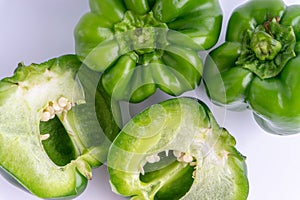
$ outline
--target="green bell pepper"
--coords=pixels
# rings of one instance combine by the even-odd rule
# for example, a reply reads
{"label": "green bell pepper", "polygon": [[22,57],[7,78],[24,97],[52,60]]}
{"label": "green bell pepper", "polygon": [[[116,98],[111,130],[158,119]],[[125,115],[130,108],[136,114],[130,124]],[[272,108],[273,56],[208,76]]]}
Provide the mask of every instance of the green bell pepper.
{"label": "green bell pepper", "polygon": [[247,199],[248,193],[248,182],[246,174],[246,169],[245,158],[235,148],[235,140],[224,128],[220,128],[206,105],[196,99],[181,97],[183,98],[172,99],[151,106],[136,116],[126,124],[112,144],[109,150],[107,163],[110,177],[110,181],[113,191],[121,195],[129,197],[133,200],[141,199],[148,200],[173,199],[171,200],[183,199],[194,200],[198,199],[229,200],[243,200]]}
{"label": "green bell pepper", "polygon": [[100,78],[99,74],[82,65],[75,55],[68,55],[53,59],[44,63],[27,66],[20,64],[12,77],[4,78],[0,83],[0,168],[11,176],[29,191],[39,197],[44,198],[73,197],[79,195],[86,187],[88,180],[92,178],[92,168],[100,166],[106,159],[109,146],[119,131],[118,125],[119,121],[118,106],[110,97],[98,83]]}
{"label": "green bell pepper", "polygon": [[102,79],[102,83],[106,91],[117,100],[129,100],[132,102],[140,102],[153,94],[157,88],[171,95],[178,95],[186,91],[191,90],[200,84],[203,69],[203,65],[197,51],[211,48],[217,42],[220,32],[222,21],[222,11],[217,0],[187,0],[181,2],[170,0],[89,0],[91,12],[85,14],[78,23],[74,31],[76,52],[82,62],[92,69],[97,71],[104,72]]}
{"label": "green bell pepper", "polygon": [[294,5],[286,6],[282,0],[271,0],[266,2],[259,0],[250,0],[235,9],[230,17],[227,29],[226,40],[222,45],[210,52],[206,60],[204,72],[204,81],[206,85],[208,94],[212,101],[220,105],[226,105],[230,108],[238,110],[239,109],[249,108],[253,110],[254,116],[259,125],[268,132],[283,135],[298,133],[300,130],[300,105],[298,102],[300,95],[299,89],[300,85],[300,59],[299,55],[300,49],[300,5]]}

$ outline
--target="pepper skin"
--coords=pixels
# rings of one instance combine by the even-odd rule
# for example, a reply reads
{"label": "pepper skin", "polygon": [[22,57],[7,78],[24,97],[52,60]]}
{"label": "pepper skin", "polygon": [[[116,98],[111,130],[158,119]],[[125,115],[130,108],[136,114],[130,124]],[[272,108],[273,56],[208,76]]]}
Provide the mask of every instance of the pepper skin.
{"label": "pepper skin", "polygon": [[103,88],[94,84],[100,79],[99,74],[89,69],[82,64],[75,55],[67,55],[53,59],[41,64],[33,64],[29,66],[19,65],[12,77],[4,78],[0,82],[0,162],[1,172],[8,173],[3,177],[11,177],[7,180],[14,179],[30,192],[41,198],[49,198],[76,197],[85,190],[88,181],[92,176],[92,168],[100,166],[106,159],[109,146],[119,131],[118,123],[120,119],[112,117],[117,115],[118,108],[116,103],[110,100],[110,96],[104,92]]}
{"label": "pepper skin", "polygon": [[112,144],[109,150],[107,162],[110,176],[110,181],[113,191],[121,195],[129,197],[133,200],[141,199],[146,200],[154,200],[169,199],[176,200],[180,199],[193,200],[203,199],[224,200],[246,200],[248,195],[248,182],[246,174],[246,168],[245,159],[235,148],[235,139],[223,128],[219,127],[206,105],[196,99],[188,98],[184,98],[170,99],[158,104],[153,105],[137,115],[127,123]]}
{"label": "pepper skin", "polygon": [[198,50],[205,50],[211,48],[217,41],[219,36],[222,23],[222,11],[217,0],[187,0],[180,2],[172,0],[89,0],[91,12],[85,14],[78,23],[74,31],[76,53],[82,62],[92,69],[98,71],[103,72],[102,83],[106,91],[117,100],[129,100],[134,103],[140,102],[154,94],[157,88],[171,95],[179,95],[184,92],[193,89],[199,85],[202,76],[203,68],[203,64],[201,59],[198,54]]}
{"label": "pepper skin", "polygon": [[233,11],[228,24],[225,42],[210,53],[206,60],[204,72],[204,81],[206,85],[208,94],[213,102],[220,105],[224,105],[229,108],[236,110],[247,108],[251,109],[257,122],[262,128],[268,132],[281,135],[297,134],[300,130],[300,105],[298,101],[300,95],[299,91],[300,83],[300,59],[299,55],[300,45],[300,5],[296,5],[286,6],[282,0],[271,0],[266,2],[258,0],[250,0]]}

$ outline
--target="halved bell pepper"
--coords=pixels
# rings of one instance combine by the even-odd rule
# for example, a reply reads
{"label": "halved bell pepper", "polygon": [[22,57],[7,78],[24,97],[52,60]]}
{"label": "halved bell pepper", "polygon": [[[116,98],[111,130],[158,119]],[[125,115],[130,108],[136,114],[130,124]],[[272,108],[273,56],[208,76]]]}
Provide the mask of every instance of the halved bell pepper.
{"label": "halved bell pepper", "polygon": [[105,162],[109,146],[119,131],[118,106],[102,88],[97,84],[100,78],[99,74],[82,65],[75,55],[67,55],[58,58],[52,59],[44,63],[27,66],[20,64],[12,77],[4,78],[0,82],[0,162],[1,172],[6,172],[29,191],[35,195],[42,198],[74,197],[82,193],[87,184],[87,180],[92,178],[92,168],[97,167]]}
{"label": "halved bell pepper", "polygon": [[102,83],[106,91],[118,100],[129,100],[132,102],[140,102],[153,94],[157,88],[171,95],[178,95],[188,90],[192,90],[199,85],[203,69],[203,65],[197,51],[211,48],[217,41],[220,33],[222,21],[222,12],[218,0],[187,0],[181,2],[170,0],[89,0],[91,12],[87,13],[81,18],[74,31],[76,52],[82,62],[92,69],[97,71],[104,72],[102,79]]}
{"label": "halved bell pepper", "polygon": [[107,163],[110,176],[110,181],[113,191],[121,195],[129,197],[133,200],[141,199],[146,200],[154,200],[169,199],[176,200],[180,199],[193,200],[205,199],[210,200],[243,200],[247,199],[248,193],[248,183],[246,171],[245,157],[238,152],[235,147],[236,141],[225,129],[220,127],[217,123],[206,105],[196,99],[183,97],[181,98],[171,99],[158,104],[154,104],[136,116],[126,124],[114,141],[109,150]]}
{"label": "halved bell pepper", "polygon": [[212,51],[207,58],[204,73],[204,81],[206,85],[208,93],[213,102],[221,105],[225,105],[233,109],[243,109],[247,107],[253,111],[256,120],[261,127],[268,132],[283,135],[296,133],[300,132],[300,105],[298,101],[300,94],[299,90],[300,86],[300,59],[299,55],[300,51],[300,5],[294,5],[286,6],[283,1],[279,0],[262,1],[260,0],[250,0],[235,9],[232,14],[228,24],[225,42],[217,48]]}

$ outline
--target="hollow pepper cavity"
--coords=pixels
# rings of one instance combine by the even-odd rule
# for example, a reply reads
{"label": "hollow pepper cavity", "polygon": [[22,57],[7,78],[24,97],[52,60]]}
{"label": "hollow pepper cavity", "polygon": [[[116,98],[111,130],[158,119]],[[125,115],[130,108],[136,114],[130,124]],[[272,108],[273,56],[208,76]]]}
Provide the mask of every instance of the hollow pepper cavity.
{"label": "hollow pepper cavity", "polygon": [[238,110],[240,109],[249,108],[253,111],[255,119],[262,128],[268,132],[283,135],[298,133],[300,130],[300,107],[298,102],[300,82],[300,59],[299,55],[300,49],[300,5],[294,5],[286,6],[284,2],[280,0],[263,1],[259,0],[250,0],[234,10],[228,22],[226,37],[226,41],[210,53],[206,60],[204,72],[204,81],[206,85],[208,94],[214,103],[221,105],[225,105],[230,108]]}
{"label": "hollow pepper cavity", "polygon": [[200,84],[203,68],[202,62],[197,51],[211,48],[217,41],[220,33],[222,21],[222,11],[217,0],[189,0],[185,1],[163,0],[89,0],[91,12],[87,13],[81,18],[74,31],[76,52],[81,60],[90,68],[97,71],[104,72],[102,79],[102,83],[106,91],[114,98],[118,100],[129,100],[132,102],[140,102],[152,95],[158,88],[167,93],[173,95],[178,95],[188,90],[192,90]]}

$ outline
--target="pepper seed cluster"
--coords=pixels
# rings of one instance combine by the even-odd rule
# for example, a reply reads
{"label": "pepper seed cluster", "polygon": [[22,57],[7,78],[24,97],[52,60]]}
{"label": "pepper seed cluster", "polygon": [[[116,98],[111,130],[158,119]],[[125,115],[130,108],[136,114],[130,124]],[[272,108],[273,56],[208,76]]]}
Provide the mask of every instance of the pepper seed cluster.
{"label": "pepper seed cluster", "polygon": [[49,120],[54,118],[56,114],[67,113],[72,107],[72,102],[68,100],[68,99],[64,97],[60,97],[57,101],[53,101],[49,102],[48,106],[43,110],[41,118],[41,121],[45,122],[49,121]]}

